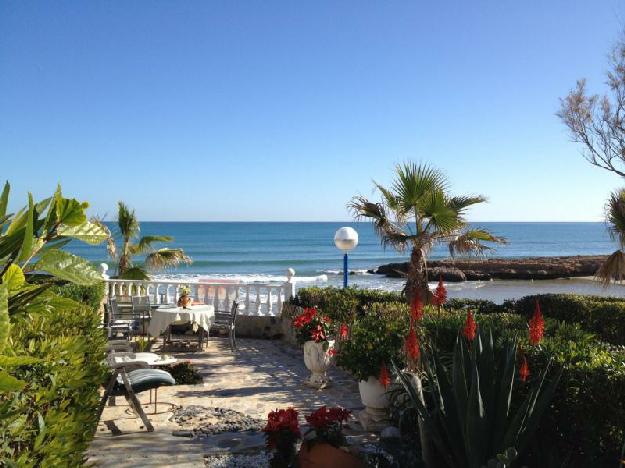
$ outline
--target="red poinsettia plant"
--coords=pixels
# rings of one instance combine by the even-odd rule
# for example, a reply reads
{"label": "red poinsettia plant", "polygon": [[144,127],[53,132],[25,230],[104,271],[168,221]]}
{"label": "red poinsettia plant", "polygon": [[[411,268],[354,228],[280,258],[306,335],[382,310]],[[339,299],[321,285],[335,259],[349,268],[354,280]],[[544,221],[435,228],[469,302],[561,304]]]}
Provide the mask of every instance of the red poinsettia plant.
{"label": "red poinsettia plant", "polygon": [[276,467],[286,467],[291,465],[295,459],[296,451],[295,445],[301,436],[298,419],[298,412],[293,408],[287,408],[285,409],[277,409],[269,413],[267,423],[263,431],[266,435],[267,449],[275,451],[269,466]]}
{"label": "red poinsettia plant", "polygon": [[293,325],[296,330],[296,335],[299,342],[302,343],[309,341],[321,342],[330,340],[330,336],[332,332],[332,320],[315,307],[310,308],[304,308],[303,312],[293,319]]}
{"label": "red poinsettia plant", "polygon": [[315,443],[327,443],[337,448],[346,445],[345,437],[342,432],[344,422],[349,419],[351,412],[343,408],[337,407],[329,408],[324,406],[304,417],[310,426],[310,429],[304,434],[304,443],[311,445]]}

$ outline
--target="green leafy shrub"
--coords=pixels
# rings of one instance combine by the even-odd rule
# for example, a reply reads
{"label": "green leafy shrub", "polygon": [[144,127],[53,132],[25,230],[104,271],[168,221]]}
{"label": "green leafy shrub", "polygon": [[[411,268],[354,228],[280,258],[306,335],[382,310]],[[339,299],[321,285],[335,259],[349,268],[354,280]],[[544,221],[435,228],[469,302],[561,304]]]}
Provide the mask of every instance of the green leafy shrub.
{"label": "green leafy shrub", "polygon": [[93,285],[81,285],[70,283],[52,287],[52,290],[60,296],[65,297],[86,305],[95,313],[99,312],[101,304],[105,291],[105,284],[103,280]]}
{"label": "green leafy shrub", "polygon": [[81,466],[84,461],[84,453],[95,431],[97,423],[97,407],[100,399],[99,388],[105,378],[105,369],[103,365],[105,354],[105,336],[99,328],[99,317],[87,306],[66,302],[63,307],[49,307],[40,313],[18,316],[13,323],[10,343],[15,359],[21,359],[30,364],[13,367],[12,374],[28,383],[22,391],[2,394],[0,400],[0,460],[7,464],[11,461],[20,466]]}
{"label": "green leafy shrub", "polygon": [[509,311],[505,305],[501,305],[489,300],[479,299],[451,298],[446,301],[445,308],[449,310],[464,309],[469,309],[481,313],[501,313]]}
{"label": "green leafy shrub", "polygon": [[401,302],[402,298],[399,293],[393,292],[354,288],[356,287],[345,288],[327,287],[323,288],[317,287],[301,288],[295,297],[290,300],[293,305],[305,308],[308,307],[318,307],[326,314],[335,321],[346,322],[351,322],[357,315],[361,315],[375,303]]}
{"label": "green leafy shrub", "polygon": [[625,345],[625,299],[620,298],[566,294],[544,294],[527,296],[515,302],[515,311],[524,316],[528,317],[533,313],[536,301],[540,303],[543,314],[547,317],[572,323],[578,323],[586,330],[595,334],[601,339],[614,344]]}
{"label": "green leafy shrub", "polygon": [[378,377],[382,364],[390,369],[392,359],[397,362],[403,361],[402,346],[409,327],[408,308],[403,304],[390,303],[386,304],[374,304],[364,316],[356,318],[351,327],[349,340],[340,343],[337,364],[350,371],[359,380],[367,380],[369,376]]}

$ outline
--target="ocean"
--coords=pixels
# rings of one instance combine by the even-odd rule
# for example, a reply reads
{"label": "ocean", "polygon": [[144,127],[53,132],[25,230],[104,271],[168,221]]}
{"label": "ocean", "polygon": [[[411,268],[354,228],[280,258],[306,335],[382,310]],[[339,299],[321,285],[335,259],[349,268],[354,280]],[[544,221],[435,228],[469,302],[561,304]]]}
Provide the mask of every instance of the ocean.
{"label": "ocean", "polygon": [[[141,222],[141,235],[157,234],[174,236],[171,247],[181,247],[193,260],[193,264],[157,274],[164,277],[193,281],[203,277],[237,279],[244,281],[283,281],[288,267],[295,270],[299,288],[308,284],[337,285],[341,284],[342,254],[334,245],[333,236],[338,227],[351,226],[359,233],[359,244],[349,255],[350,283],[362,287],[392,290],[399,290],[403,285],[403,281],[366,273],[380,264],[406,260],[408,253],[399,253],[389,248],[383,249],[369,222]],[[513,257],[609,254],[618,248],[608,235],[604,224],[596,222],[570,223],[483,222],[474,224],[507,239],[509,244],[498,247],[486,257]],[[449,285],[450,297],[490,298],[497,302],[535,292],[573,292],[625,296],[625,287],[615,286],[605,290],[590,280],[468,282]],[[72,242],[69,249],[97,264],[104,262],[114,265],[108,258],[104,245],[94,247]],[[446,246],[437,246],[430,255],[432,259],[448,257]]]}

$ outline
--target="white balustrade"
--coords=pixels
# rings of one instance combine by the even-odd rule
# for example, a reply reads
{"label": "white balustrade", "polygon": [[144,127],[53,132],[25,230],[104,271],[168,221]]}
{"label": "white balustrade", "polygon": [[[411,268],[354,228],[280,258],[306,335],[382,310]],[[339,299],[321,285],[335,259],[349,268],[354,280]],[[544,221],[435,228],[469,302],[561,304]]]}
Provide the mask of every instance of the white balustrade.
{"label": "white balustrade", "polygon": [[140,295],[148,295],[153,304],[168,304],[177,303],[180,287],[184,285],[190,287],[192,297],[197,301],[213,305],[217,311],[229,311],[233,300],[236,300],[244,306],[240,312],[241,315],[277,316],[281,314],[283,305],[295,294],[293,275],[289,274],[288,281],[281,283],[236,283],[212,281],[187,282],[183,281],[145,280],[106,279],[108,297]]}

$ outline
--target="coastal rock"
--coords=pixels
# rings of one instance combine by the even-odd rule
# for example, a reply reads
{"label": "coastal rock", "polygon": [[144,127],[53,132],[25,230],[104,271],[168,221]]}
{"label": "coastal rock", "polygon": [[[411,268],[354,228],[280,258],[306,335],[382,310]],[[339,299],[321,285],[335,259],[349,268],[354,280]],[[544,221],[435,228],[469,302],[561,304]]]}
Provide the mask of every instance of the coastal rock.
{"label": "coastal rock", "polygon": [[[428,262],[431,280],[442,276],[444,281],[453,282],[472,281],[498,279],[535,280],[593,276],[608,256],[561,256],[557,257],[498,258],[480,259],[454,259],[436,260]],[[374,272],[385,276],[398,278],[405,277],[408,270],[408,262],[402,263],[392,263],[380,266]]]}

